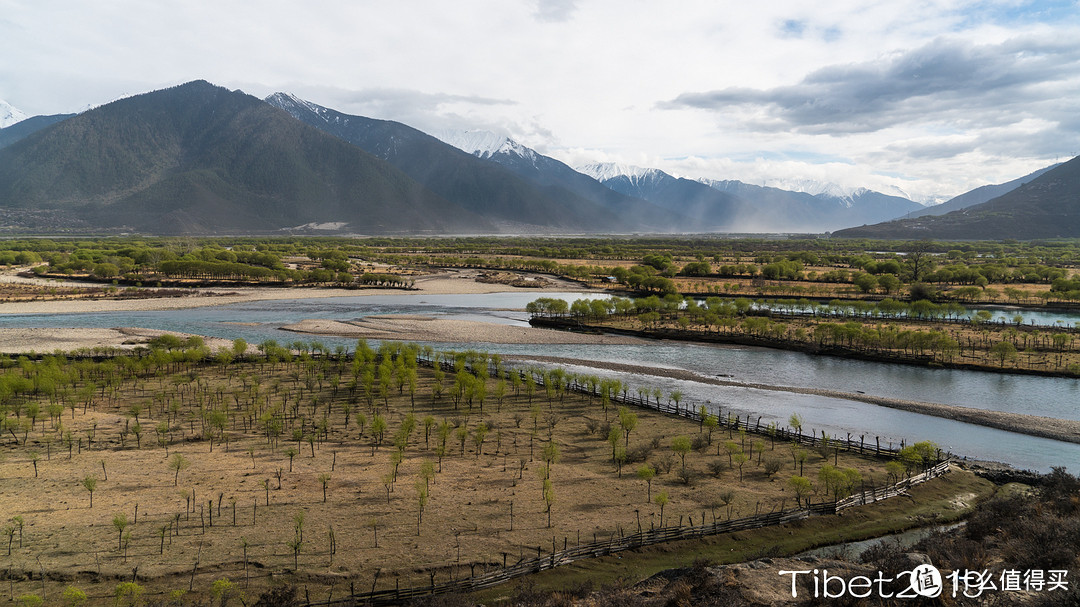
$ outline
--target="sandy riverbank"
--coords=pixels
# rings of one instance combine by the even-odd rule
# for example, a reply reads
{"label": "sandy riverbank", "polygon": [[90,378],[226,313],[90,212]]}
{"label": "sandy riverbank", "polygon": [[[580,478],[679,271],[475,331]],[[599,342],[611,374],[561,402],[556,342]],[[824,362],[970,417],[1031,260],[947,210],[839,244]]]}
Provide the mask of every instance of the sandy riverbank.
{"label": "sandy riverbank", "polygon": [[587,334],[518,326],[415,315],[376,315],[353,321],[342,321],[311,319],[281,327],[286,330],[315,335],[329,335],[354,338],[436,342],[477,342],[501,344],[617,344],[642,343],[639,339],[627,337]]}
{"label": "sandy riverbank", "polygon": [[[168,333],[184,338],[188,334],[158,330],[128,327],[108,328],[73,328],[0,328],[0,353],[10,354],[21,353],[52,353],[57,351],[70,352],[83,349],[106,348],[124,349],[129,350],[146,343],[152,338]],[[212,351],[223,348],[232,348],[232,342],[225,339],[203,338]]]}
{"label": "sandy riverbank", "polygon": [[807,394],[857,401],[1009,431],[1067,442],[1080,443],[1080,421],[1070,420],[936,403],[900,399],[834,390],[774,385],[726,380],[704,376],[684,370],[546,356],[527,356],[519,359],[599,368],[620,372],[652,375],[680,379],[713,385]]}
{"label": "sandy riverbank", "polygon": [[[0,303],[0,314],[49,314],[188,309],[253,301],[308,298],[353,297],[426,293],[431,294],[478,294],[512,292],[537,293],[538,289],[520,288],[502,284],[477,283],[478,270],[448,270],[435,274],[419,277],[415,281],[415,289],[408,290],[373,288],[350,289],[303,287],[288,288],[272,287],[241,287],[196,289],[191,297],[132,299],[55,300]],[[548,277],[548,285],[542,291],[585,291],[590,289],[574,282]],[[3,279],[10,281],[26,281],[32,284],[53,284],[38,278],[25,278],[4,274]],[[64,286],[83,287],[101,287],[90,283],[65,282]]]}

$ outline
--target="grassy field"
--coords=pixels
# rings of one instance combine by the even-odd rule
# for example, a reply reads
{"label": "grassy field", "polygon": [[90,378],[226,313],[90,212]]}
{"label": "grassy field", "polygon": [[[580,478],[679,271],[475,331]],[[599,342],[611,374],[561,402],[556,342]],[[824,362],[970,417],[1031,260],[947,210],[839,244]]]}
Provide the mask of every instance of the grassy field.
{"label": "grassy field", "polygon": [[[213,582],[229,578],[216,588],[253,597],[274,583],[287,582],[301,586],[313,600],[379,588],[419,586],[480,573],[559,547],[660,525],[695,524],[795,507],[797,499],[787,479],[799,472],[813,482],[813,500],[830,498],[819,471],[831,464],[858,480],[847,489],[888,484],[887,461],[802,449],[753,435],[742,435],[643,409],[622,411],[572,392],[415,366],[415,350],[391,347],[352,358],[293,356],[282,347],[263,348],[269,356],[243,360],[190,343],[165,342],[152,355],[96,360],[10,361],[0,378],[4,435],[0,449],[0,512],[4,513],[0,566],[6,574],[9,598],[44,593],[48,604],[71,585],[103,604],[111,604],[118,584],[135,579],[149,599],[210,597]],[[646,462],[657,474],[649,483],[636,473]],[[664,563],[650,557],[667,549],[654,547],[639,558]]]}

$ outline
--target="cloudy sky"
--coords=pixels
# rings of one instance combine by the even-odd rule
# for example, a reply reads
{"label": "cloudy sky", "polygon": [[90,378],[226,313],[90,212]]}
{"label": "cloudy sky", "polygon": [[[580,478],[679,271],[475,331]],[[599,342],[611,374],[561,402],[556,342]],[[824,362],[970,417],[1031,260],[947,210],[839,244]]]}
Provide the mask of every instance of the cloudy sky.
{"label": "cloudy sky", "polygon": [[737,2],[725,0],[658,2],[635,0],[278,1],[0,0],[0,98],[31,115],[77,111],[122,97],[200,78],[262,97],[279,89],[345,112],[405,122],[422,129],[467,128],[494,130],[574,165],[604,160],[660,168],[680,175],[763,183],[806,178],[886,191],[897,186],[917,200],[951,196],[980,185],[1006,181],[1080,154],[1080,3],[1076,0],[861,0]]}

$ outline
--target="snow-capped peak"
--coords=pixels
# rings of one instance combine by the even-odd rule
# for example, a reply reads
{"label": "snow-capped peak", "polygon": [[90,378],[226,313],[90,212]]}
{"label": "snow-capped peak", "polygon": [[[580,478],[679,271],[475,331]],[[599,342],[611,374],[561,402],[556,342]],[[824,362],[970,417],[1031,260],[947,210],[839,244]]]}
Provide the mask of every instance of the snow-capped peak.
{"label": "snow-capped peak", "polygon": [[511,154],[530,159],[536,155],[534,151],[507,137],[490,131],[480,130],[453,130],[447,129],[433,132],[431,134],[445,143],[481,158],[489,158],[496,154]]}
{"label": "snow-capped peak", "polygon": [[0,128],[4,128],[10,126],[28,118],[28,115],[7,103],[6,101],[0,100]]}
{"label": "snow-capped peak", "polygon": [[289,93],[277,92],[267,97],[265,101],[270,104],[287,111],[291,108],[295,108],[309,111],[318,114],[324,113],[326,109]]}
{"label": "snow-capped peak", "polygon": [[617,163],[595,163],[586,165],[577,168],[578,171],[602,182],[618,177],[624,176],[629,178],[633,181],[660,173],[657,169],[651,169]]}

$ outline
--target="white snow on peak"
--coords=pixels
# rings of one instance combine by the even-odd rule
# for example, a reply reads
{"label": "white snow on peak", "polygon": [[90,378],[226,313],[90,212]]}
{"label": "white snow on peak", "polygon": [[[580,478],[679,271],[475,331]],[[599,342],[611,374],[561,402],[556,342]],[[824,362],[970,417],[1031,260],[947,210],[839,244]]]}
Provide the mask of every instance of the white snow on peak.
{"label": "white snow on peak", "polygon": [[489,158],[497,154],[510,154],[520,156],[524,158],[535,158],[536,154],[533,150],[505,136],[490,131],[480,130],[456,130],[446,129],[432,132],[431,135],[452,146],[481,158]]}
{"label": "white snow on peak", "polygon": [[577,168],[578,171],[602,182],[618,177],[624,176],[629,178],[633,181],[662,174],[662,172],[656,169],[645,168],[617,163],[594,163],[586,165]]}
{"label": "white snow on peak", "polygon": [[804,179],[794,178],[788,179],[767,179],[764,185],[786,190],[806,193],[811,195],[845,199],[849,199],[865,192],[866,188],[845,187],[835,183],[823,182],[812,179]]}
{"label": "white snow on peak", "polygon": [[267,97],[265,101],[275,106],[287,110],[291,107],[296,107],[301,109],[305,109],[318,115],[322,115],[326,110],[322,107],[300,98],[292,94],[280,92],[277,92]]}
{"label": "white snow on peak", "polygon": [[0,128],[4,128],[10,126],[28,118],[29,116],[23,112],[12,106],[0,98]]}

